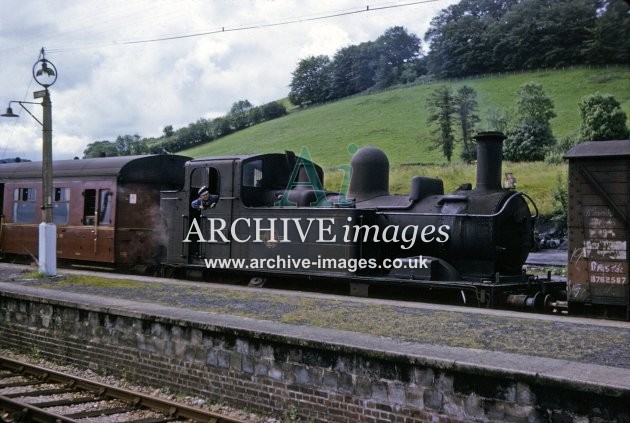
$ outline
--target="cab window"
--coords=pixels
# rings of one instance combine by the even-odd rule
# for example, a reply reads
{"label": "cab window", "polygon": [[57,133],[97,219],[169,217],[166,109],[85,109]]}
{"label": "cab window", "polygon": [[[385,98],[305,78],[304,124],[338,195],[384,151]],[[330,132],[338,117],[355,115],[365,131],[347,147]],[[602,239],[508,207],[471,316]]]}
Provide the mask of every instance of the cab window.
{"label": "cab window", "polygon": [[219,173],[217,169],[213,167],[199,167],[192,170],[190,177],[191,196],[195,199],[199,189],[204,186],[208,187],[211,194],[219,194]]}

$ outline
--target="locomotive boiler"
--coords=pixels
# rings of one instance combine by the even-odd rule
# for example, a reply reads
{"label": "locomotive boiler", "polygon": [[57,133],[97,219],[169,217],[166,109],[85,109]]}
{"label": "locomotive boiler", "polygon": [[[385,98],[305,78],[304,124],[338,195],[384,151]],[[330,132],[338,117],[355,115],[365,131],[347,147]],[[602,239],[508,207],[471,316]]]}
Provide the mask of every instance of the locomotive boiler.
{"label": "locomotive boiler", "polygon": [[426,228],[448,228],[448,240],[441,242],[440,236],[433,236],[416,243],[411,249],[389,248],[385,250],[390,257],[406,255],[422,255],[436,257],[449,264],[435,275],[434,279],[471,280],[482,278],[493,278],[497,275],[521,277],[522,267],[533,244],[533,231],[535,215],[531,214],[528,203],[534,203],[523,193],[503,189],[501,185],[502,150],[503,134],[496,132],[485,132],[475,137],[478,147],[477,182],[473,190],[471,184],[462,184],[453,194],[444,194],[442,180],[418,176],[413,178],[409,198],[387,195],[388,171],[387,159],[384,154],[375,149],[359,151],[352,161],[353,173],[349,196],[356,198],[358,208],[376,208],[378,226],[395,225],[404,227],[413,224]]}

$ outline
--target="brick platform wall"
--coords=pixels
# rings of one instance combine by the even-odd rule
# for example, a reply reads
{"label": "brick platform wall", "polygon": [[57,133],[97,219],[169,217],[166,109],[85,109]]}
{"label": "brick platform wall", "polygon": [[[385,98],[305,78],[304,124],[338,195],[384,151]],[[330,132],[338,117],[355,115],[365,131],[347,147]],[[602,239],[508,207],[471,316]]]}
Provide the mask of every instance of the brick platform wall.
{"label": "brick platform wall", "polygon": [[445,422],[494,421],[528,422],[545,421],[617,421],[628,416],[624,410],[626,398],[617,398],[595,393],[580,392],[561,386],[544,386],[533,380],[518,380],[509,375],[474,374],[424,366],[415,362],[413,358],[285,339],[280,336],[253,334],[242,330],[209,328],[201,324],[148,316],[141,318],[114,311],[91,311],[85,306],[70,306],[1,294],[0,299],[0,345],[24,352],[36,353],[45,358],[125,378],[136,383],[162,387],[266,414],[281,415],[289,410],[306,421],[327,422],[409,422],[422,421]]}

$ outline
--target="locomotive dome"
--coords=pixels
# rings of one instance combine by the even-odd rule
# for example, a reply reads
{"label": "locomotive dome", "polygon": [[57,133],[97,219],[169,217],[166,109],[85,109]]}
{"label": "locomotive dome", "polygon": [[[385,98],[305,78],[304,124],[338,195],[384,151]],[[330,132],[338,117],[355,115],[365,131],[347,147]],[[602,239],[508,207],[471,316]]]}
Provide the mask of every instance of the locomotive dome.
{"label": "locomotive dome", "polygon": [[389,162],[385,153],[381,150],[375,147],[368,146],[360,149],[353,156],[351,160],[352,175],[348,193],[348,198],[354,199],[358,202],[365,201],[376,197],[389,195]]}

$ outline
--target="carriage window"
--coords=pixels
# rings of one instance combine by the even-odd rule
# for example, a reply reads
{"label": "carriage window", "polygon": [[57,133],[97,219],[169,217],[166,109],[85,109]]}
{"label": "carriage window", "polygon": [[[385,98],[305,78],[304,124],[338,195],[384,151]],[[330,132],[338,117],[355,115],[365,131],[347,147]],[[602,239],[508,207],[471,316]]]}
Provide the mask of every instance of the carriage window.
{"label": "carriage window", "polygon": [[262,160],[255,160],[246,163],[243,165],[242,178],[242,185],[245,187],[260,187],[263,175],[262,168]]}
{"label": "carriage window", "polygon": [[103,189],[99,191],[99,210],[98,217],[99,224],[111,224],[112,192],[108,189]]}
{"label": "carriage window", "polygon": [[60,188],[54,188],[53,216],[53,223],[63,225],[68,224],[69,212],[70,188],[62,187]]}
{"label": "carriage window", "polygon": [[86,189],[84,192],[84,202],[83,225],[94,225],[97,214],[98,216],[98,224],[102,224],[106,225],[111,224],[112,196],[112,191],[108,189],[104,189],[98,190],[98,198],[96,189]]}
{"label": "carriage window", "polygon": [[96,189],[86,189],[84,192],[84,201],[83,224],[86,225],[94,225],[94,222],[96,210]]}
{"label": "carriage window", "polygon": [[19,188],[14,190],[13,219],[15,223],[30,223],[34,222],[36,210],[36,205],[35,201],[36,195],[36,189],[32,188]]}

